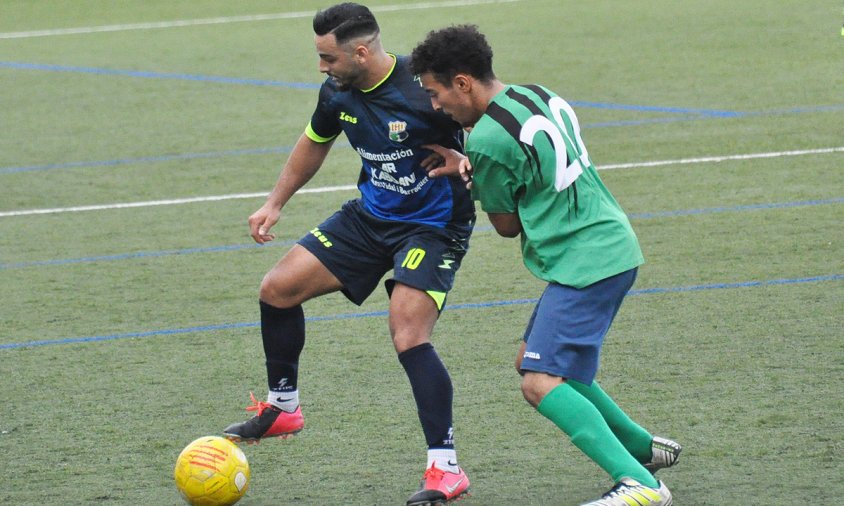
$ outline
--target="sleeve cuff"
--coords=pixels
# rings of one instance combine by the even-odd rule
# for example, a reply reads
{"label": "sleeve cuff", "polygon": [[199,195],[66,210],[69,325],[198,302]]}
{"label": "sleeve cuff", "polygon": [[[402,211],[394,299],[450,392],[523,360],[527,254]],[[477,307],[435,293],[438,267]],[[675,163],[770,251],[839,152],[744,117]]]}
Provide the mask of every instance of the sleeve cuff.
{"label": "sleeve cuff", "polygon": [[305,130],[305,135],[311,140],[317,143],[326,143],[332,140],[338,136],[336,135],[329,137],[325,137],[321,136],[315,132],[312,128],[310,121]]}

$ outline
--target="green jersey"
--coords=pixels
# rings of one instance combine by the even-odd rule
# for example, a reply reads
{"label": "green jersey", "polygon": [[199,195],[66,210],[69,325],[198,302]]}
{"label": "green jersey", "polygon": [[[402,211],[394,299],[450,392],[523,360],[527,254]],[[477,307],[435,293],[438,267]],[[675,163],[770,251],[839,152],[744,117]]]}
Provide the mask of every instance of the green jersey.
{"label": "green jersey", "polygon": [[602,182],[581,139],[578,121],[569,104],[545,88],[535,85],[507,87],[493,98],[486,112],[475,125],[466,141],[466,152],[474,169],[472,195],[486,213],[517,213],[522,226],[521,242],[524,263],[533,274],[543,280],[580,288],[638,266],[644,262],[637,238],[623,210]]}

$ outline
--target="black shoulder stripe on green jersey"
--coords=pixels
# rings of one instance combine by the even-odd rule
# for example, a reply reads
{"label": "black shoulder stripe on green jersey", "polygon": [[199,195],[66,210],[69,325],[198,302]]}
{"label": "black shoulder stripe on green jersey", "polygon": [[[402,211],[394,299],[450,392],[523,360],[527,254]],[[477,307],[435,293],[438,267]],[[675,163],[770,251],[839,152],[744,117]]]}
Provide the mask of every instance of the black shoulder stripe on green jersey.
{"label": "black shoulder stripe on green jersey", "polygon": [[[538,85],[533,84],[529,85],[523,85],[523,87],[533,92],[545,103],[550,103],[551,95]],[[567,195],[569,195],[571,190],[573,194],[574,200],[574,211],[575,217],[578,213],[578,194],[576,185],[576,181],[571,183],[570,187],[566,188]],[[568,156],[568,151],[567,154],[567,159],[568,163],[572,163]]]}
{"label": "black shoulder stripe on green jersey", "polygon": [[540,175],[538,154],[534,148],[521,142],[519,137],[520,135],[521,125],[512,113],[494,102],[491,102],[485,113],[492,119],[502,126],[508,134],[512,137],[522,150],[531,166],[533,166]]}
{"label": "black shoulder stripe on green jersey", "polygon": [[529,110],[532,114],[537,115],[543,115],[543,113],[539,107],[525,95],[517,91],[512,87],[506,91],[506,95],[520,104]]}
{"label": "black shoulder stripe on green jersey", "polygon": [[[506,91],[506,95],[523,106],[531,112],[532,114],[544,116],[545,114],[530,98],[522,93],[520,93],[511,87],[510,89]],[[542,101],[547,104],[551,98],[549,94],[536,85],[524,85],[522,86],[537,94]],[[543,131],[543,133],[549,142],[553,145],[553,142],[550,136],[547,132]],[[567,151],[567,163],[571,163]]]}
{"label": "black shoulder stripe on green jersey", "polygon": [[551,95],[545,91],[542,87],[534,84],[528,85],[523,85],[524,88],[528,89],[538,95],[543,102],[546,103],[550,102],[551,98]]}

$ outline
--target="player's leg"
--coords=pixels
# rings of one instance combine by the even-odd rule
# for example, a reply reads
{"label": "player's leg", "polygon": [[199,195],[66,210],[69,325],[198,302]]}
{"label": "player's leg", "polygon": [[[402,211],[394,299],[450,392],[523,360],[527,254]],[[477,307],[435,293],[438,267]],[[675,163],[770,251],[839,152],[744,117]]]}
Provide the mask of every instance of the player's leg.
{"label": "player's leg", "polygon": [[456,452],[454,448],[452,416],[453,386],[448,372],[430,341],[430,336],[439,313],[436,303],[427,293],[397,282],[392,291],[390,302],[390,331],[399,359],[409,379],[428,448],[428,455],[425,475],[419,491],[408,500],[407,505],[426,505],[454,499],[468,492],[469,481],[464,471],[458,466]]}
{"label": "player's leg", "polygon": [[299,403],[298,380],[298,361],[305,342],[304,315],[301,304],[314,297],[340,290],[359,305],[376,287],[381,277],[392,265],[390,259],[371,254],[370,242],[365,225],[361,223],[360,206],[356,201],[349,201],[337,212],[301,239],[264,277],[260,290],[261,330],[266,359],[268,393],[267,402],[257,402],[248,409],[258,411],[258,415],[241,424],[233,424],[224,431],[232,439],[256,440],[264,437],[288,435],[301,429],[303,425]]}
{"label": "player's leg", "polygon": [[232,440],[256,441],[268,437],[286,437],[303,429],[304,423],[299,403],[298,386],[298,363],[305,339],[305,321],[301,303],[313,297],[339,290],[342,286],[339,280],[308,250],[297,244],[266,274],[261,284],[260,295],[261,332],[266,364],[268,391],[266,402],[257,401],[252,395],[253,404],[248,410],[257,411],[256,415],[245,422],[232,424],[224,430],[224,434]]}
{"label": "player's leg", "polygon": [[522,390],[527,401],[536,407],[537,411],[550,420],[569,436],[573,444],[611,476],[617,485],[599,500],[588,504],[598,506],[627,506],[634,504],[645,506],[669,506],[673,503],[670,491],[639,464],[614,435],[596,407],[561,378],[549,374],[526,371],[522,381]]}
{"label": "player's leg", "polygon": [[[676,463],[681,451],[680,445],[672,440],[653,436],[629,417],[601,387],[597,381],[587,384],[572,380],[571,386],[595,405],[614,433],[631,454],[639,460],[652,473],[662,468],[669,467]],[[623,302],[624,294],[614,302],[610,299],[604,304],[612,304],[604,311],[609,317],[609,325],[613,321]],[[633,270],[630,286],[635,282],[636,270]]]}
{"label": "player's leg", "polygon": [[600,413],[594,405],[581,395],[567,382],[562,378],[544,373],[527,371],[522,379],[522,391],[527,401],[536,408],[538,412],[550,420],[569,436],[573,444],[610,475],[616,483],[626,477],[632,478],[650,487],[658,487],[656,481],[626,449],[614,435]]}
{"label": "player's leg", "polygon": [[263,278],[260,288],[260,300],[269,305],[279,308],[291,308],[299,305],[308,300],[315,297],[340,290],[342,285],[335,275],[324,265],[322,261],[300,244],[296,244],[287,253]]}
{"label": "player's leg", "polygon": [[407,505],[425,505],[451,501],[468,493],[469,479],[458,465],[454,442],[452,418],[453,387],[449,373],[431,343],[430,337],[465,251],[468,230],[453,233],[422,228],[411,232],[395,257],[394,277],[388,284],[391,288],[390,309],[390,331],[398,357],[409,379],[428,448],[426,470],[420,489],[408,500]]}
{"label": "player's leg", "polygon": [[589,386],[582,383],[572,380],[570,384],[575,390],[589,400],[599,411],[613,432],[629,452],[652,473],[664,468],[673,466],[677,461],[682,449],[680,445],[672,440],[657,436],[653,436],[629,417],[600,386],[596,380]]}
{"label": "player's leg", "polygon": [[[389,323],[391,335],[398,357],[408,376],[417,406],[420,420],[429,449],[445,449],[453,451],[452,428],[452,410],[453,390],[450,376],[429,339],[438,316],[438,310],[434,301],[425,292],[397,282],[391,293]],[[441,458],[438,462],[442,468],[449,467],[456,468],[456,456],[452,455],[450,462],[448,458]]]}
{"label": "player's leg", "polygon": [[570,437],[574,444],[612,477],[630,498],[641,493],[645,504],[661,505],[670,504],[670,494],[623,445],[611,430],[598,408],[562,378],[572,379],[590,385],[597,371],[600,348],[618,305],[634,279],[635,273],[628,273],[623,276],[610,278],[580,290],[556,284],[549,284],[534,312],[525,335],[526,345],[517,361],[524,374],[522,389],[526,400]]}

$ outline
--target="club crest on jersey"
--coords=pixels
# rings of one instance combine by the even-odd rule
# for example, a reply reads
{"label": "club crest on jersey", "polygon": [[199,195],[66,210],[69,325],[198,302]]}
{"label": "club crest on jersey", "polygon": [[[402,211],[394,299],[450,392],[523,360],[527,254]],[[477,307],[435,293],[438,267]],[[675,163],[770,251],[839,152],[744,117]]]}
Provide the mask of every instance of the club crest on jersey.
{"label": "club crest on jersey", "polygon": [[392,121],[388,123],[389,132],[389,136],[390,140],[398,142],[402,142],[407,139],[409,135],[406,130],[407,126],[407,122],[401,121]]}

